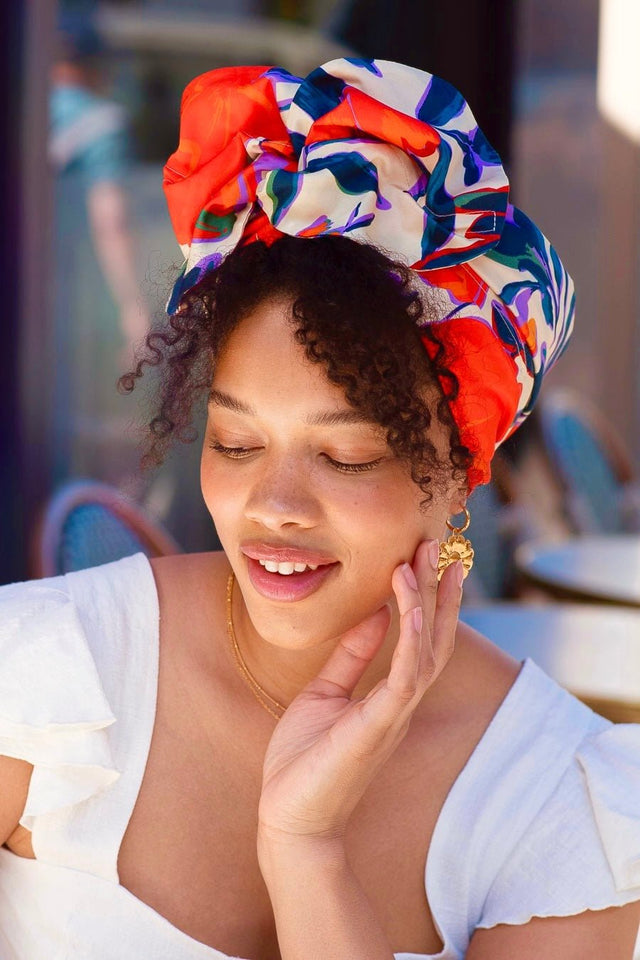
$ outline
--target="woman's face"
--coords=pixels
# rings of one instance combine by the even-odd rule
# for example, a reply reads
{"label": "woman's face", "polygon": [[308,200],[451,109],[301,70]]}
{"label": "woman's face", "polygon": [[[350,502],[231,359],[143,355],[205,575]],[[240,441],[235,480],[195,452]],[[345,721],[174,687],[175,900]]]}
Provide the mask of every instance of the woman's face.
{"label": "woman's face", "polygon": [[392,455],[378,426],[363,419],[347,402],[341,390],[326,379],[323,366],[310,363],[292,335],[290,301],[266,301],[236,327],[215,367],[201,467],[202,491],[222,545],[234,571],[253,626],[265,640],[298,650],[335,638],[391,598],[391,572],[400,561],[411,561],[421,538],[443,537],[447,515],[459,508],[459,499],[435,495],[426,508],[419,507],[424,494],[410,478],[407,466]]}

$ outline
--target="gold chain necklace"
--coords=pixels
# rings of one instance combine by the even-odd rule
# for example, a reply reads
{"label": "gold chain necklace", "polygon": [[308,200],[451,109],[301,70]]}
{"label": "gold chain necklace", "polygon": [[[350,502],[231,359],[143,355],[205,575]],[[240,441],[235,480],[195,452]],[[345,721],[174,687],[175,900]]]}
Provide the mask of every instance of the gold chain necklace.
{"label": "gold chain necklace", "polygon": [[231,571],[227,583],[226,605],[227,619],[227,633],[233,649],[235,661],[241,675],[258,701],[269,714],[278,721],[287,708],[267,693],[250,671],[241,653],[235,633],[232,614],[232,607],[233,589],[235,580],[234,573]]}

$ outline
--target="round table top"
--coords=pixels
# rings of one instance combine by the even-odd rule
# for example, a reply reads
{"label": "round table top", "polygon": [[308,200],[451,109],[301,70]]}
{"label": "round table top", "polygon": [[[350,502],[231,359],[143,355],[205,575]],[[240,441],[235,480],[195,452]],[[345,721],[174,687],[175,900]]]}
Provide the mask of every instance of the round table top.
{"label": "round table top", "polygon": [[568,598],[599,601],[640,607],[640,534],[575,537],[555,543],[537,542],[523,544],[516,552],[515,561],[517,568],[527,579],[546,590]]}
{"label": "round table top", "polygon": [[640,722],[640,611],[617,607],[567,603],[532,605],[515,602],[496,602],[483,605],[463,605],[460,616],[463,621],[473,627],[520,661],[529,657],[559,683],[610,720]]}

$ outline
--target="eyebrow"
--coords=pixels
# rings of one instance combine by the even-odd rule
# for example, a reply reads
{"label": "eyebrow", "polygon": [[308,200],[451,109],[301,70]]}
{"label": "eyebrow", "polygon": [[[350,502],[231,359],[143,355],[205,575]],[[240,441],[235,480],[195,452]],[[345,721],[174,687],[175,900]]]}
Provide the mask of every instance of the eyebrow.
{"label": "eyebrow", "polygon": [[[305,418],[305,423],[312,426],[328,426],[347,425],[359,423],[373,423],[370,417],[355,409],[346,409],[342,410],[334,410],[320,411]],[[224,392],[212,388],[209,397],[209,403],[216,404],[234,412],[249,416],[258,416],[257,411],[251,406]]]}

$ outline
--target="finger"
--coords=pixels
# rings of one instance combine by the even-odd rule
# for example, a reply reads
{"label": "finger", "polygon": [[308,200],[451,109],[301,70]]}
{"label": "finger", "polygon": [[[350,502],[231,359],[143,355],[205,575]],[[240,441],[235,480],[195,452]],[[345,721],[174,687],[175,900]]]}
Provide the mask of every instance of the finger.
{"label": "finger", "polygon": [[438,584],[437,574],[438,570],[439,544],[438,539],[422,541],[418,546],[413,561],[413,568],[418,584],[418,588],[420,592],[425,626],[431,629],[435,613]]}
{"label": "finger", "polygon": [[418,684],[422,645],[425,641],[422,636],[423,626],[422,606],[417,605],[401,614],[398,641],[393,655],[387,680],[387,687],[390,694],[397,702],[398,710],[415,698]]}
{"label": "finger", "polygon": [[421,685],[426,689],[442,671],[453,653],[462,595],[462,578],[463,570],[461,562],[457,561],[446,569],[438,586],[433,625],[428,643],[424,642],[419,671]]}
{"label": "finger", "polygon": [[385,637],[390,621],[390,608],[385,605],[355,627],[345,633],[315,679],[311,683],[307,688],[322,695],[351,697],[352,693],[367,667],[378,651]]}
{"label": "finger", "polygon": [[395,568],[392,575],[392,587],[394,591],[399,612],[401,616],[408,611],[414,608],[418,607],[422,609],[422,599],[415,573],[410,564],[404,563]]}
{"label": "finger", "polygon": [[366,721],[380,730],[403,718],[407,707],[413,701],[417,691],[422,642],[422,627],[423,619],[420,594],[417,587],[417,582],[411,566],[406,563],[395,568],[392,577],[392,583],[400,615],[398,639],[391,662],[388,677],[377,685],[367,696],[363,704]]}
{"label": "finger", "polygon": [[425,692],[441,672],[453,652],[461,595],[461,581],[462,566],[459,562],[448,568],[438,586],[434,560],[420,544],[417,565],[427,562],[436,584],[434,591],[434,620],[432,628],[422,622],[421,592],[412,587],[416,580],[407,575],[407,564],[395,569],[392,580],[400,614],[400,629],[398,641],[387,680],[380,683],[365,699],[363,706],[368,723],[380,734],[384,729],[408,721]]}
{"label": "finger", "polygon": [[362,744],[378,748],[390,733],[394,739],[406,732],[411,717],[421,698],[418,668],[420,657],[422,616],[420,607],[415,607],[401,616],[399,639],[393,657],[388,677],[380,681],[360,704],[360,716],[364,723]]}
{"label": "finger", "polygon": [[410,699],[415,693],[421,654],[423,618],[422,601],[415,575],[410,564],[405,563],[396,567],[392,575],[392,584],[400,617],[398,639],[391,662],[387,685],[392,694],[399,697],[403,701]]}

